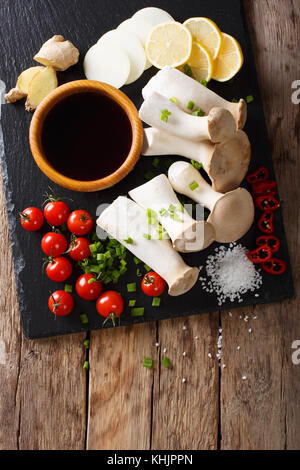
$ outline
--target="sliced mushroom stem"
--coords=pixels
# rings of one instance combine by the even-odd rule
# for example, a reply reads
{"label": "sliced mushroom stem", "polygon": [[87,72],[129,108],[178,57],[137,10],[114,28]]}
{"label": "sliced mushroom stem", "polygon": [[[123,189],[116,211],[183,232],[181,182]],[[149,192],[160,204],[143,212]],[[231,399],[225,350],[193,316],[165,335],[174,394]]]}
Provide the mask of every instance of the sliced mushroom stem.
{"label": "sliced mushroom stem", "polygon": [[[197,280],[199,272],[198,268],[189,266],[184,262],[179,253],[174,250],[169,240],[161,240],[154,238],[155,232],[154,227],[150,227],[153,238],[149,239],[142,237],[149,229],[147,217],[147,212],[140,206],[126,197],[120,196],[107,208],[103,211],[97,221],[98,226],[120,242],[137,257],[152,268],[156,272],[165,279],[169,287],[169,294],[172,296],[178,296],[184,294],[193,287]],[[126,243],[125,240],[131,239],[131,243]]]}
{"label": "sliced mushroom stem", "polygon": [[213,144],[208,141],[197,142],[191,141],[181,137],[175,136],[154,128],[148,128],[144,130],[144,144],[142,152],[143,155],[179,155],[196,161],[202,164],[212,182],[213,188],[217,191],[224,193],[236,189],[240,184],[244,178],[248,170],[251,156],[251,146],[247,135],[242,131],[237,131],[232,138],[224,142],[217,144]]}
{"label": "sliced mushroom stem", "polygon": [[224,141],[232,137],[236,130],[236,125],[231,113],[225,109],[216,107],[212,108],[207,116],[202,117],[192,116],[182,111],[179,107],[164,96],[155,92],[145,100],[140,109],[139,114],[141,119],[149,125],[174,135],[194,141],[209,140],[215,143]]}
{"label": "sliced mushroom stem", "polygon": [[161,174],[143,185],[128,192],[133,200],[144,208],[154,211],[155,216],[171,238],[174,247],[177,251],[184,252],[194,252],[202,250],[206,248],[213,242],[215,234],[213,227],[209,223],[202,221],[197,221],[191,217],[181,204],[176,195],[166,175]]}
{"label": "sliced mushroom stem", "polygon": [[254,218],[254,206],[252,197],[247,190],[240,188],[223,194],[215,191],[202,177],[198,171],[190,163],[178,161],[174,163],[169,169],[168,176],[172,187],[178,192],[186,195],[211,211],[208,221],[215,227],[215,240],[221,243],[228,243],[236,241],[246,234],[253,222]]}
{"label": "sliced mushroom stem", "polygon": [[176,98],[178,104],[185,112],[191,112],[187,108],[187,104],[190,100],[195,103],[195,108],[201,108],[207,115],[213,107],[221,107],[230,111],[234,118],[238,129],[243,129],[247,118],[247,103],[242,99],[237,103],[230,102],[224,99],[197,81],[176,69],[170,67],[166,67],[158,72],[147,84],[142,91],[143,97],[146,101],[153,92],[157,92],[168,98]]}

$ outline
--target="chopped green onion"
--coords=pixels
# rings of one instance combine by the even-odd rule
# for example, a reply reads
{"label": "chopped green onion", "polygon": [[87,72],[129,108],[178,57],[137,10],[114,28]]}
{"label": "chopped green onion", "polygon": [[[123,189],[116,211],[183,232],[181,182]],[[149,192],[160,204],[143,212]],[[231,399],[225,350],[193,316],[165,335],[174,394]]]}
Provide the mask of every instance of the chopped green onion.
{"label": "chopped green onion", "polygon": [[246,101],[248,104],[254,101],[254,99],[253,95],[249,95],[246,97]]}
{"label": "chopped green onion", "polygon": [[188,110],[191,110],[192,111],[195,105],[196,104],[192,101],[188,101],[187,106],[186,106]]}
{"label": "chopped green onion", "polygon": [[232,100],[233,103],[238,103],[239,102],[238,99],[234,98]]}
{"label": "chopped green onion", "polygon": [[87,349],[91,348],[90,347],[90,340],[86,339],[83,343],[84,347]]}
{"label": "chopped green onion", "polygon": [[176,97],[172,97],[171,96],[170,101],[176,104],[177,102],[177,98]]}
{"label": "chopped green onion", "polygon": [[162,208],[159,212],[159,213],[161,216],[165,216],[169,213],[168,212],[165,208]]}
{"label": "chopped green onion", "polygon": [[165,357],[162,359],[162,363],[164,367],[169,368],[171,366],[171,362],[170,362],[169,358]]}
{"label": "chopped green onion", "polygon": [[147,272],[151,271],[151,267],[150,267],[146,264],[144,264],[144,269],[145,267],[146,271],[149,271]]}
{"label": "chopped green onion", "polygon": [[152,302],[152,306],[155,307],[159,307],[161,302],[161,299],[158,297],[154,297]]}
{"label": "chopped green onion", "polygon": [[66,291],[64,292],[71,293],[72,293],[73,289],[72,285],[66,284],[65,285],[64,290]]}
{"label": "chopped green onion", "polygon": [[184,212],[184,208],[182,204],[181,203],[178,207],[178,211],[182,213]]}
{"label": "chopped green onion", "polygon": [[134,258],[134,263],[137,265],[141,263],[141,260],[134,256],[133,260]]}
{"label": "chopped green onion", "polygon": [[136,300],[129,300],[129,305],[128,303],[129,307],[134,307],[136,303]]}
{"label": "chopped green onion", "polygon": [[127,284],[127,292],[136,292],[137,288],[136,283],[131,283]]}
{"label": "chopped green onion", "polygon": [[152,161],[152,166],[156,168],[159,166],[160,159],[157,157],[155,157]]}
{"label": "chopped green onion", "polygon": [[205,112],[200,108],[192,112],[192,115],[195,116],[201,117],[205,116]]}
{"label": "chopped green onion", "polygon": [[153,179],[155,175],[150,171],[148,172],[144,175],[145,179],[149,180]]}
{"label": "chopped green onion", "polygon": [[89,285],[97,281],[96,280],[95,278],[90,278],[88,281],[88,283]]}
{"label": "chopped green onion", "polygon": [[97,248],[97,243],[93,244],[91,244],[89,245],[90,251],[91,253],[95,253],[97,251],[98,247]]}
{"label": "chopped green onion", "polygon": [[81,316],[80,314],[80,319],[82,324],[86,324],[89,323],[89,320],[86,314],[82,314]]}
{"label": "chopped green onion", "polygon": [[151,358],[144,358],[144,360],[143,367],[150,368],[152,368],[153,364],[153,359]]}
{"label": "chopped green onion", "polygon": [[169,117],[172,113],[166,109],[162,110],[161,111],[161,120],[165,122],[168,122]]}
{"label": "chopped green onion", "polygon": [[168,235],[164,228],[159,224],[157,228],[156,229],[157,233],[158,231],[159,236],[159,240],[162,240],[168,237],[166,236]]}
{"label": "chopped green onion", "polygon": [[149,234],[143,234],[143,237],[148,240],[151,240],[151,235]]}
{"label": "chopped green onion", "polygon": [[89,362],[87,361],[85,361],[83,365],[83,369],[88,370],[89,370]]}
{"label": "chopped green onion", "polygon": [[148,224],[151,225],[156,225],[157,223],[157,215],[155,211],[151,209],[147,209]]}
{"label": "chopped green onion", "polygon": [[193,160],[191,160],[191,163],[194,168],[198,170],[199,170],[203,167],[202,163],[197,162]]}
{"label": "chopped green onion", "polygon": [[134,317],[139,317],[144,315],[144,307],[134,307],[136,308],[132,308],[131,312],[131,316]]}
{"label": "chopped green onion", "polygon": [[128,239],[124,239],[124,242],[128,244],[133,244],[133,239],[130,237],[126,238]]}
{"label": "chopped green onion", "polygon": [[142,275],[142,274],[139,268],[138,267],[136,273],[137,277],[141,277]]}
{"label": "chopped green onion", "polygon": [[171,203],[168,209],[168,211],[172,213],[176,211],[176,206],[175,206],[172,204]]}
{"label": "chopped green onion", "polygon": [[123,258],[122,260],[121,258],[120,263],[122,266],[126,266],[127,264],[127,263]]}
{"label": "chopped green onion", "polygon": [[193,76],[191,67],[187,64],[186,63],[183,67],[183,70],[185,74],[191,77]]}
{"label": "chopped green onion", "polygon": [[178,222],[182,222],[182,220],[180,216],[176,213],[172,213],[171,215],[170,213],[170,218],[175,221]]}
{"label": "chopped green onion", "polygon": [[201,79],[200,82],[203,86],[207,87],[208,83],[207,80],[203,79]]}
{"label": "chopped green onion", "polygon": [[189,186],[189,188],[193,191],[199,187],[199,184],[197,182],[193,181]]}

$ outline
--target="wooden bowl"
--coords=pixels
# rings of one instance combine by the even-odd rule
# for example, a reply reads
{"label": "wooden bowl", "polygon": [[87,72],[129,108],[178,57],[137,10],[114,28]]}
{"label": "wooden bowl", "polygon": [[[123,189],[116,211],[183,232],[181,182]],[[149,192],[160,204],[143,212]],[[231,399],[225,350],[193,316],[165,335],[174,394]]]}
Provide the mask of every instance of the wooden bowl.
{"label": "wooden bowl", "polygon": [[[30,147],[33,156],[38,166],[46,176],[59,185],[74,191],[87,192],[91,192],[105,189],[114,185],[119,182],[132,170],[139,159],[143,143],[143,127],[136,108],[131,100],[121,91],[107,84],[100,82],[88,80],[81,80],[67,83],[59,87],[49,94],[40,104],[37,108],[33,116],[30,127],[29,136]],[[132,130],[132,144],[128,156],[120,167],[113,173],[103,178],[90,181],[82,181],[73,179],[66,176],[57,171],[49,162],[42,148],[41,138],[43,125],[46,117],[53,106],[70,95],[87,92],[95,92],[103,94],[107,96],[118,104],[125,112],[130,122]]]}

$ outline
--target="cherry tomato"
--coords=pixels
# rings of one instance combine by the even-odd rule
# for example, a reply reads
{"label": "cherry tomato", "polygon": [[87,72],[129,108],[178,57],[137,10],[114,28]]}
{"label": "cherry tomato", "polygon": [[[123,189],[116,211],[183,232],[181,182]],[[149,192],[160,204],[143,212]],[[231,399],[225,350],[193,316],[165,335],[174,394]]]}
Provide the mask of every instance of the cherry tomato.
{"label": "cherry tomato", "polygon": [[59,282],[63,282],[67,279],[68,279],[72,272],[72,267],[71,263],[67,258],[63,257],[58,257],[50,259],[49,260],[49,261],[46,268],[46,272],[48,276],[52,281]]}
{"label": "cherry tomato", "polygon": [[21,224],[24,229],[31,232],[39,230],[43,224],[44,218],[43,214],[40,209],[34,207],[30,207],[25,209],[21,214],[20,212],[20,218]]}
{"label": "cherry tomato", "polygon": [[156,297],[161,295],[164,291],[166,287],[166,283],[164,279],[155,272],[149,272],[143,278],[141,286],[144,293],[149,296]]}
{"label": "cherry tomato", "polygon": [[68,206],[65,202],[61,201],[49,201],[44,208],[44,215],[48,223],[52,226],[58,226],[62,225],[67,222],[68,217],[70,211]]}
{"label": "cherry tomato", "polygon": [[124,303],[122,297],[117,292],[113,291],[106,291],[99,297],[96,303],[96,308],[98,312],[101,316],[105,317],[106,319],[103,324],[105,324],[107,320],[111,319],[114,326],[115,326],[115,318],[120,316],[122,314],[124,307]]}
{"label": "cherry tomato", "polygon": [[69,246],[68,252],[70,257],[74,260],[77,261],[81,261],[90,256],[90,247],[89,249],[90,242],[85,238],[77,238],[71,242]]}
{"label": "cherry tomato", "polygon": [[74,307],[74,301],[72,296],[68,293],[62,290],[59,290],[55,292],[49,297],[48,304],[49,308],[54,315],[58,316],[66,316],[71,313]]}
{"label": "cherry tomato", "polygon": [[44,253],[48,256],[57,257],[61,255],[66,251],[67,247],[67,241],[64,235],[63,235],[59,233],[52,232],[48,232],[42,239],[41,246]]}
{"label": "cherry tomato", "polygon": [[[102,283],[98,281],[96,281],[94,275],[89,273],[85,274],[84,274],[79,277],[76,283],[76,291],[78,295],[82,298],[86,300],[91,300],[89,301],[95,300],[99,297],[102,291]],[[90,280],[94,280],[93,282]]]}
{"label": "cherry tomato", "polygon": [[89,233],[93,226],[93,221],[91,215],[87,212],[83,210],[75,210],[69,215],[67,223],[69,231],[78,236],[85,235]]}

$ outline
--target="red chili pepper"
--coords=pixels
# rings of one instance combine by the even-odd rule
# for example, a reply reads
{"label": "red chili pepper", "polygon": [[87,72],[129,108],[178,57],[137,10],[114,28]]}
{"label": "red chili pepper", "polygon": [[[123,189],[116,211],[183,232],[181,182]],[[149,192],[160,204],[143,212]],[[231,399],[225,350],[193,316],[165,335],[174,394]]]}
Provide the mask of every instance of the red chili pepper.
{"label": "red chili pepper", "polygon": [[248,259],[252,262],[256,264],[265,262],[272,258],[272,252],[270,247],[266,244],[265,245],[258,248],[248,253]]}
{"label": "red chili pepper", "polygon": [[255,203],[258,208],[263,211],[273,211],[277,210],[280,206],[280,202],[272,195],[262,195],[264,196],[259,196],[255,198]]}
{"label": "red chili pepper", "polygon": [[275,195],[276,193],[276,189],[277,185],[276,181],[265,181],[261,182],[257,182],[252,184],[252,192],[254,196],[264,195],[269,194]]}
{"label": "red chili pepper", "polygon": [[274,230],[273,220],[274,218],[274,212],[272,211],[268,211],[264,212],[258,222],[258,228],[264,233],[268,234],[272,234]]}
{"label": "red chili pepper", "polygon": [[256,243],[259,247],[260,246],[268,245],[271,250],[272,253],[278,252],[280,247],[280,242],[278,238],[276,236],[272,235],[263,235],[259,237],[258,237],[256,241]]}
{"label": "red chili pepper", "polygon": [[282,260],[275,258],[270,258],[272,259],[268,260],[261,265],[262,269],[267,273],[274,275],[279,275],[285,272],[287,267],[286,262]]}
{"label": "red chili pepper", "polygon": [[262,166],[261,166],[253,173],[247,176],[247,178],[246,178],[248,183],[252,184],[268,180],[269,174],[269,173],[266,167]]}

